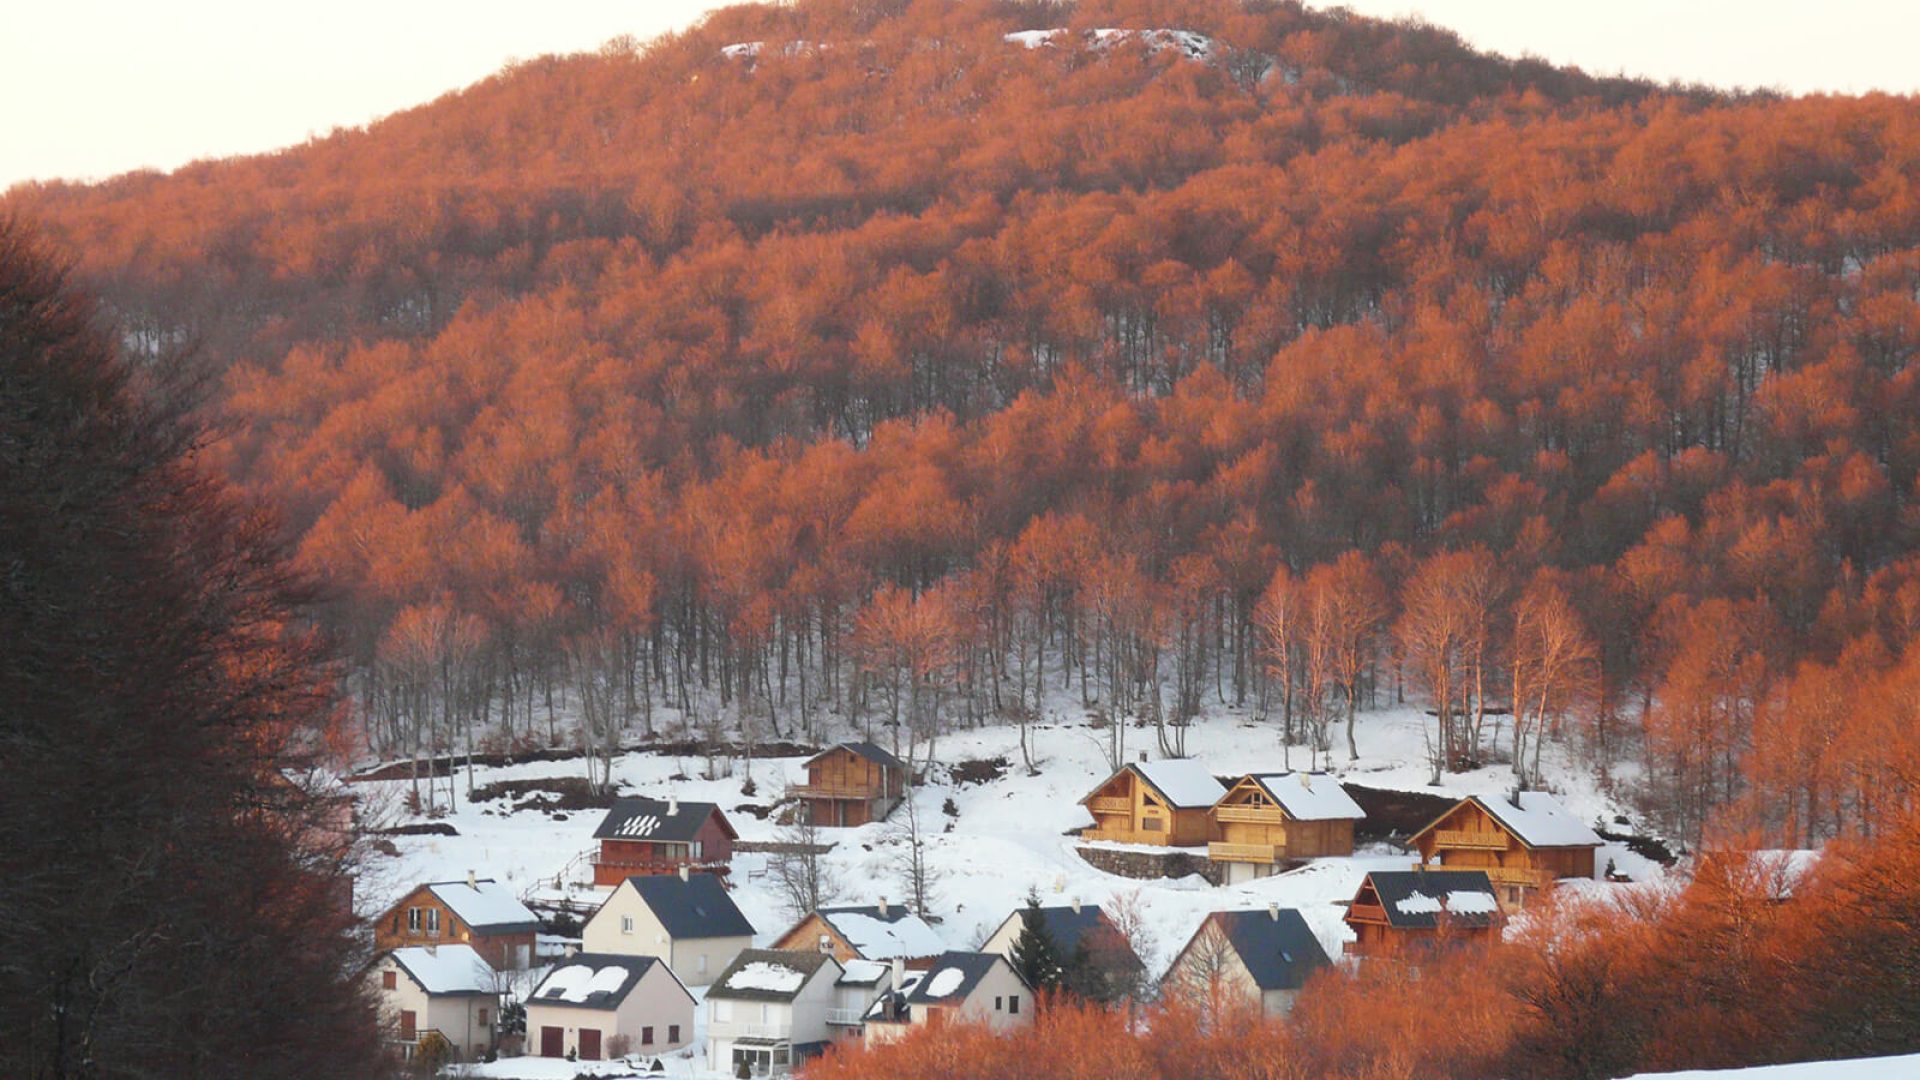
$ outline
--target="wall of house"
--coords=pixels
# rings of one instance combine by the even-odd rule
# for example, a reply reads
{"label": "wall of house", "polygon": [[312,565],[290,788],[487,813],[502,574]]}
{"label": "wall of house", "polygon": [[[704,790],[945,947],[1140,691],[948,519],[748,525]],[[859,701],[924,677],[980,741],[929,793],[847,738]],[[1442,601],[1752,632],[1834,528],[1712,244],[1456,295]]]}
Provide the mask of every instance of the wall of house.
{"label": "wall of house", "polygon": [[[1033,999],[1031,991],[1022,983],[1007,963],[995,963],[961,1005],[943,1009],[956,1019],[967,1022],[983,1023],[996,1031],[1029,1025],[1033,1018]],[[922,1022],[916,1011],[915,1022]]]}
{"label": "wall of house", "polygon": [[857,958],[857,954],[847,942],[842,938],[816,913],[811,913],[769,947],[781,950],[804,951],[819,951],[822,935],[830,939],[830,948],[826,950],[838,962],[844,965],[848,960]]}
{"label": "wall of house", "polygon": [[[1529,848],[1475,802],[1464,802],[1417,839],[1422,862],[1431,864],[1437,854],[1440,864],[1450,869],[1489,869],[1500,868],[1538,871],[1550,877],[1543,885],[1550,888],[1552,880],[1571,877],[1591,879],[1594,875],[1594,849],[1586,847],[1570,848]],[[1506,838],[1506,847],[1497,850],[1440,847],[1437,834],[1441,831],[1455,831]],[[1495,892],[1506,910],[1521,908],[1535,888],[1510,882],[1495,881]]]}
{"label": "wall of house", "polygon": [[[443,944],[469,944],[498,970],[520,970],[527,967],[531,959],[536,934],[532,931],[510,934],[477,934],[426,887],[422,886],[409,893],[374,924],[376,950]],[[411,931],[407,913],[410,908],[421,911],[419,932]],[[430,912],[437,913],[437,933],[429,932]]]}
{"label": "wall of house", "polygon": [[1096,793],[1095,798],[1125,798],[1129,808],[1124,815],[1087,807],[1095,819],[1095,826],[1080,833],[1084,839],[1173,846],[1192,846],[1206,843],[1212,830],[1209,808],[1177,809],[1166,806],[1150,787],[1131,772],[1122,772]]}
{"label": "wall of house", "polygon": [[1226,946],[1224,936],[1211,933],[1204,928],[1211,923],[1203,923],[1203,927],[1177,957],[1162,980],[1166,992],[1194,1001],[1206,1001],[1215,995],[1249,1004],[1261,1004],[1261,991],[1236,952]]}
{"label": "wall of house", "polygon": [[1178,849],[1148,851],[1082,846],[1075,849],[1077,854],[1092,867],[1119,876],[1143,880],[1199,875],[1212,884],[1223,884],[1225,867],[1233,864],[1216,862],[1199,853]]}
{"label": "wall of house", "polygon": [[739,952],[751,946],[752,939],[749,935],[735,937],[682,939],[674,942],[669,963],[675,973],[687,986],[703,986],[709,984],[730,965]]}
{"label": "wall of house", "polygon": [[[583,951],[632,956],[653,956],[667,963],[685,986],[705,986],[725,969],[740,950],[751,946],[751,936],[707,938],[671,939],[653,911],[643,902],[638,893],[624,882],[582,928]],[[622,930],[622,918],[632,918],[632,931]]]}
{"label": "wall of house", "polygon": [[[391,957],[381,959],[369,973],[379,1010],[382,1029],[388,1038],[398,1039],[400,1030],[400,1015],[403,1010],[414,1012],[416,1033],[437,1029],[447,1039],[461,1061],[474,1061],[482,1057],[493,1044],[493,1023],[497,1020],[498,998],[492,995],[430,995]],[[393,989],[384,989],[385,974],[391,972],[395,976]]]}
{"label": "wall of house", "polygon": [[[615,1039],[625,1038],[628,1053],[658,1053],[683,1048],[694,1040],[695,1002],[664,968],[653,967],[615,1010],[582,1008],[534,1001],[527,1006],[527,1048],[530,1054],[542,1054],[542,1027],[560,1027],[563,1033],[560,1055],[579,1052],[581,1030],[600,1031],[602,1059],[615,1056]],[[652,1030],[652,1042],[645,1039],[649,1026]],[[677,1025],[678,1039],[672,1036]]]}

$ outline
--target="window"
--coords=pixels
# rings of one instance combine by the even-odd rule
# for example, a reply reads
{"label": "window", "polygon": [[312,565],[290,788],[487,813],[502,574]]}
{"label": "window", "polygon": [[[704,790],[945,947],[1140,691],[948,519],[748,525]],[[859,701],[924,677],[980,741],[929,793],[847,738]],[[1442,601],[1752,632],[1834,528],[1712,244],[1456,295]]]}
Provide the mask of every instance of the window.
{"label": "window", "polygon": [[831,952],[833,948],[833,940],[831,936],[823,933],[819,938],[818,948],[820,952],[825,953]]}
{"label": "window", "polygon": [[1009,1005],[1008,1012],[1015,1015],[1019,1014],[1019,997],[1016,993],[1015,995],[1009,995],[1008,1000]]}
{"label": "window", "polygon": [[702,953],[697,956],[697,972],[704,975],[708,970],[708,954]]}
{"label": "window", "polygon": [[420,933],[422,926],[421,910],[416,907],[409,907],[407,911],[407,923],[408,933],[416,935]]}
{"label": "window", "polygon": [[1145,831],[1162,831],[1163,826],[1160,819],[1153,817],[1143,817],[1142,822],[1142,829]]}
{"label": "window", "polygon": [[390,970],[382,971],[382,985],[383,989],[392,990],[397,988],[397,972]]}
{"label": "window", "polygon": [[1003,1010],[1003,998],[999,996],[996,996],[994,1002],[994,1008],[996,1012]]}
{"label": "window", "polygon": [[427,932],[430,937],[437,937],[440,933],[440,912],[438,908],[431,908],[426,910]]}
{"label": "window", "polygon": [[676,1024],[668,1025],[668,1043],[678,1043],[681,1041],[680,1034],[680,1026]]}
{"label": "window", "polygon": [[488,1008],[482,1007],[477,1010],[477,1022],[479,1026],[484,1027],[488,1026]]}
{"label": "window", "polygon": [[620,925],[621,933],[626,934],[632,934],[634,931],[634,918],[630,915],[622,915],[620,918]]}
{"label": "window", "polygon": [[768,1003],[762,1002],[760,1008],[760,1021],[765,1024],[772,1020],[771,1007]]}
{"label": "window", "polygon": [[654,1030],[653,1026],[643,1026],[641,1030],[641,1041],[643,1045],[652,1045],[654,1041]]}
{"label": "window", "polygon": [[701,858],[703,851],[703,844],[699,841],[693,841],[689,846],[691,858],[697,860]]}

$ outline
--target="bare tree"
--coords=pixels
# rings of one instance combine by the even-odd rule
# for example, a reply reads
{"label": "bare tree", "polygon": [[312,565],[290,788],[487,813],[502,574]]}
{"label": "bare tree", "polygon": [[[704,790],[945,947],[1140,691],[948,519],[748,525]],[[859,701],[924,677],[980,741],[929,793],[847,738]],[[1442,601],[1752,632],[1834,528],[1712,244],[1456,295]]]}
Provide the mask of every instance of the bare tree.
{"label": "bare tree", "polygon": [[1570,708],[1597,695],[1599,677],[1598,650],[1564,591],[1556,583],[1536,581],[1524,594],[1516,608],[1512,665],[1514,728],[1513,771],[1522,784],[1540,784],[1540,750],[1545,738]]}
{"label": "bare tree", "polygon": [[768,862],[768,870],[774,881],[777,896],[784,911],[796,920],[841,898],[844,883],[823,856],[832,845],[823,843],[821,831],[812,821],[804,818],[780,829],[776,839],[776,847]]}
{"label": "bare tree", "polygon": [[909,785],[895,820],[893,841],[900,847],[894,861],[900,881],[915,912],[925,914],[937,896],[942,875],[927,859],[928,838],[923,830],[914,789]]}

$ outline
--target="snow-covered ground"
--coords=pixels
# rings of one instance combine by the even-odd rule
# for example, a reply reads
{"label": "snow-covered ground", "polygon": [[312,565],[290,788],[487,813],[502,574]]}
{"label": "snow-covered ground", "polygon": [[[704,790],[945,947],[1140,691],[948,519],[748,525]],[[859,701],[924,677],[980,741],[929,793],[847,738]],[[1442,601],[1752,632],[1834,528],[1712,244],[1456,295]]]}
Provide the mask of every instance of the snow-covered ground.
{"label": "snow-covered ground", "polygon": [[[1331,956],[1352,938],[1342,921],[1343,907],[1370,869],[1407,867],[1407,855],[1378,846],[1346,858],[1321,859],[1285,874],[1235,886],[1213,887],[1197,876],[1143,882],[1094,870],[1076,854],[1073,831],[1092,822],[1078,800],[1109,774],[1106,731],[1063,707],[1030,732],[1039,775],[1025,774],[1014,728],[996,727],[942,736],[927,780],[913,793],[937,881],[929,913],[948,948],[973,949],[1033,890],[1047,903],[1122,903],[1139,911],[1148,934],[1140,952],[1151,974],[1159,975],[1209,911],[1297,907]],[[551,897],[590,846],[601,811],[505,813],[509,799],[473,804],[463,800],[458,809],[441,819],[459,836],[392,836],[398,855],[377,858],[359,892],[364,910],[378,912],[419,881],[464,879],[468,871],[508,882],[524,896]],[[745,841],[776,839],[780,826],[741,808],[777,802],[788,783],[804,781],[803,758],[758,759],[719,779],[701,779],[707,760],[633,751],[614,761],[614,776],[623,793],[718,803]],[[1498,794],[1512,785],[1505,765],[1449,776],[1429,788],[1422,713],[1406,709],[1362,715],[1358,735],[1361,759],[1344,767],[1344,747],[1334,752],[1334,771],[1341,779],[1365,785],[1446,795]],[[902,902],[906,891],[898,865],[902,808],[887,823],[822,831],[836,846],[824,859],[841,885],[840,903]],[[1224,712],[1198,721],[1187,733],[1187,753],[1215,774],[1227,776],[1305,766],[1304,751],[1282,752],[1275,725]],[[737,852],[730,877],[735,901],[756,928],[755,944],[767,945],[793,923],[766,872],[766,855]],[[1567,810],[1584,823],[1613,825],[1618,809],[1584,776],[1562,764],[1548,774]],[[558,761],[476,770],[476,783],[583,775],[581,761]],[[1005,775],[983,784],[956,785],[947,775],[948,765],[993,757],[1009,762]],[[1658,869],[1621,845],[1608,844],[1595,861],[1640,878]],[[354,785],[364,798],[394,814],[409,784],[398,781]],[[1151,727],[1128,729],[1125,760],[1159,756]],[[485,1073],[534,1077],[537,1070]],[[749,775],[757,793],[742,794]]]}
{"label": "snow-covered ground", "polygon": [[1641,1074],[1628,1080],[1909,1080],[1920,1075],[1920,1055],[1901,1056],[1814,1062],[1724,1070],[1702,1070],[1654,1074]]}

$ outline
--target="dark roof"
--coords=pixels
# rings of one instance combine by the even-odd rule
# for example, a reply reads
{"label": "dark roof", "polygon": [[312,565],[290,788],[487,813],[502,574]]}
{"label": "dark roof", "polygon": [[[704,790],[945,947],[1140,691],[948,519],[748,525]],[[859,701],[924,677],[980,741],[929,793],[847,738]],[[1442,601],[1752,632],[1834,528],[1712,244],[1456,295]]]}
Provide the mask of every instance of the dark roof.
{"label": "dark roof", "polygon": [[[1142,967],[1140,960],[1126,940],[1105,916],[1099,905],[1082,904],[1077,912],[1072,906],[1047,906],[1039,908],[1045,930],[1058,947],[1063,958],[1071,959],[1085,936],[1097,928],[1103,928],[1109,938],[1100,944],[1108,949],[1116,945],[1124,952],[1129,967]],[[1010,916],[1010,920],[1023,920],[1027,908],[1021,907]]]}
{"label": "dark roof", "polygon": [[[1401,871],[1372,871],[1366,878],[1379,898],[1390,925],[1402,929],[1431,929],[1438,925],[1438,910],[1420,910],[1431,901],[1439,901],[1456,924],[1480,928],[1492,924],[1498,913],[1497,899],[1487,874],[1482,870],[1450,870],[1421,868]],[[1484,894],[1485,899],[1472,901],[1474,908],[1483,910],[1455,911],[1455,898],[1461,893]],[[1405,904],[1417,894],[1424,899]]]}
{"label": "dark roof", "polygon": [[[676,805],[668,801],[645,798],[623,798],[615,802],[593,835],[597,839],[616,839],[669,842],[690,842],[709,817],[720,812],[714,803],[679,801]],[[721,814],[720,821],[729,835],[737,835]]]}
{"label": "dark roof", "polygon": [[[837,979],[840,966],[829,954],[811,950],[746,949],[741,951],[709,987],[706,996],[709,1000],[718,998],[765,1001],[792,1001],[825,964],[833,963]],[[754,984],[765,980],[754,978],[751,971],[742,979],[742,970],[756,964],[790,969],[801,974],[800,982],[788,989],[778,989]]]}
{"label": "dark roof", "polygon": [[[948,951],[935,959],[908,995],[909,1005],[942,1005],[965,999],[997,963],[1006,963],[1005,958],[996,953]],[[957,981],[942,974],[956,969],[962,974]],[[1008,963],[1008,968],[1019,979],[1018,972]],[[932,990],[943,991],[937,997]]]}
{"label": "dark roof", "polygon": [[854,742],[850,741],[836,744],[809,758],[804,764],[810,764],[840,749],[844,749],[883,766],[904,771],[907,767],[893,755],[884,749],[870,742]]}
{"label": "dark roof", "polygon": [[[526,1004],[533,1005],[569,1007],[604,1010],[617,1008],[652,967],[660,962],[657,958],[599,953],[578,953],[556,964],[543,979]],[[610,969],[622,969],[625,973],[617,984],[602,980],[601,974]]]}
{"label": "dark roof", "polygon": [[1294,909],[1215,912],[1209,917],[1223,932],[1256,984],[1263,990],[1298,990],[1313,971],[1330,963],[1329,958],[1299,912]]}
{"label": "dark roof", "polygon": [[660,921],[668,935],[676,939],[753,936],[754,928],[734,903],[715,875],[695,872],[683,880],[679,875],[636,876],[627,879],[627,883]]}

